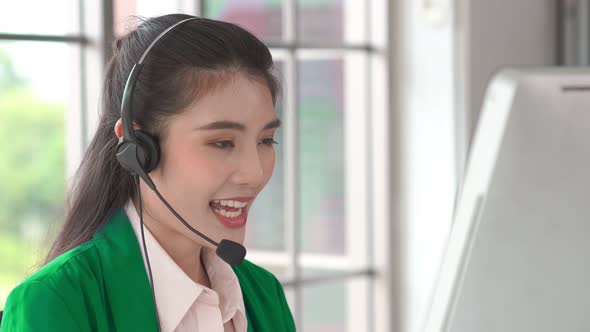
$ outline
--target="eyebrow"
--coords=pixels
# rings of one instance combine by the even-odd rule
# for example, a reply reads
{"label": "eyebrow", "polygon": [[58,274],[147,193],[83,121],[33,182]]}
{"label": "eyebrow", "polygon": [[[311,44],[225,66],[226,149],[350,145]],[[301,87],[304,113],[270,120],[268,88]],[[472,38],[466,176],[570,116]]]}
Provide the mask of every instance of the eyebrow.
{"label": "eyebrow", "polygon": [[[245,131],[246,129],[245,125],[237,122],[229,121],[216,121],[200,127],[196,128],[198,130],[213,130],[228,129],[232,129],[241,131]],[[262,130],[266,130],[270,129],[279,128],[282,123],[280,119],[274,119],[265,125]]]}

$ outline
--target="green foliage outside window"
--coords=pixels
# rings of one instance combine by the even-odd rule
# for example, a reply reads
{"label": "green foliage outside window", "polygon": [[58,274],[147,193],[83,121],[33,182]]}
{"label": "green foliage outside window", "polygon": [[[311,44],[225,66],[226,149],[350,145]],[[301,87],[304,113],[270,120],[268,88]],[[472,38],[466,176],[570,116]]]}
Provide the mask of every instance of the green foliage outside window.
{"label": "green foliage outside window", "polygon": [[0,240],[0,309],[3,308],[7,295],[14,286],[35,268],[46,249],[45,242],[50,225],[61,219],[63,208],[65,184],[65,131],[64,104],[46,101],[36,96],[24,80],[16,74],[9,55],[0,50],[0,132],[2,136],[0,143]]}

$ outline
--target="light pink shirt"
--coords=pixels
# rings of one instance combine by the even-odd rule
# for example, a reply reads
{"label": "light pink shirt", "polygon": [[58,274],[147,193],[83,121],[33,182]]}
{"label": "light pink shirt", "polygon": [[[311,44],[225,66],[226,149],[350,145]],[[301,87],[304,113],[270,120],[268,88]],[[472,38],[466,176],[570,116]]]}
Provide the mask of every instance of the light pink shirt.
{"label": "light pink shirt", "polygon": [[[159,321],[162,332],[180,331],[207,332],[247,332],[247,324],[244,303],[240,286],[237,278],[230,266],[219,258],[212,249],[202,248],[201,258],[211,282],[212,289],[195,282],[186,275],[162,247],[145,226],[144,228],[145,239],[154,281],[154,289]],[[130,199],[125,206],[125,211],[131,223],[139,244],[147,271],[147,265],[141,239],[139,215]]]}

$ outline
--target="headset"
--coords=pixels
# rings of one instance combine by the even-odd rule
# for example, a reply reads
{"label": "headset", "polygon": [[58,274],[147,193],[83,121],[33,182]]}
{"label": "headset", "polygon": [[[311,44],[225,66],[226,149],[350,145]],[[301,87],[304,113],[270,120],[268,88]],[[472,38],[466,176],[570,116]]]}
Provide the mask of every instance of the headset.
{"label": "headset", "polygon": [[217,247],[216,254],[229,265],[238,265],[243,261],[246,254],[246,248],[237,242],[223,239],[218,243],[197,230],[185,221],[170,205],[159,192],[148,173],[157,167],[160,157],[160,148],[157,139],[146,132],[132,127],[133,115],[133,93],[139,76],[142,70],[144,60],[156,43],[167,33],[176,27],[186,22],[200,19],[196,17],[192,17],[177,22],[159,34],[151,43],[144,52],[137,63],[133,66],[126,82],[121,103],[121,117],[123,128],[123,134],[117,145],[116,159],[122,167],[133,175],[137,186],[140,204],[140,219],[142,223],[142,238],[143,236],[143,223],[141,207],[141,194],[139,190],[139,176],[149,186],[172,213],[191,231]]}

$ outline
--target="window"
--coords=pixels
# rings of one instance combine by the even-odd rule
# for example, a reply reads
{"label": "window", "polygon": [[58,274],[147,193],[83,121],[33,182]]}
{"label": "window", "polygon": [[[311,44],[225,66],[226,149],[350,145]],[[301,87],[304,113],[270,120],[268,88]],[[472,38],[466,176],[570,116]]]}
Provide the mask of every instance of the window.
{"label": "window", "polygon": [[[97,2],[95,9],[90,2],[72,0],[60,2],[60,10],[51,7],[51,12],[64,16],[47,21],[43,16],[24,24],[5,11],[0,16],[0,128],[6,133],[18,126],[24,129],[18,142],[36,153],[24,153],[10,144],[0,145],[0,152],[9,157],[8,169],[0,169],[0,176],[11,175],[11,179],[2,179],[5,183],[22,179],[27,186],[17,183],[0,190],[10,190],[11,195],[0,192],[0,206],[8,211],[0,216],[0,260],[11,263],[0,265],[0,303],[16,283],[24,277],[37,252],[46,251],[40,239],[60,220],[65,183],[75,169],[97,123],[97,108],[104,61],[109,54],[111,41],[126,32],[129,15],[151,16],[174,12],[184,12],[237,23],[260,37],[270,48],[275,60],[277,73],[284,85],[284,95],[276,110],[285,125],[278,132],[279,144],[275,174],[253,206],[246,242],[249,259],[273,272],[282,281],[299,331],[363,331],[386,330],[376,325],[374,313],[375,297],[380,291],[375,284],[373,235],[385,224],[387,201],[379,192],[384,186],[373,173],[386,174],[386,143],[378,144],[385,135],[375,124],[386,126],[386,78],[385,35],[386,1],[382,0],[181,0],[175,1],[121,0]],[[61,62],[48,65],[30,54],[50,54]],[[23,102],[25,111],[15,113],[7,93],[15,94],[12,103]],[[14,198],[15,187],[23,191],[20,202],[6,201]]]}
{"label": "window", "polygon": [[[63,202],[68,179],[79,162],[83,146],[85,106],[89,96],[84,89],[90,85],[85,65],[90,62],[96,52],[89,49],[89,35],[85,35],[80,2],[73,0],[35,4],[36,10],[30,11],[31,2],[26,1],[14,2],[0,12],[0,131],[3,135],[0,150],[4,160],[0,164],[0,259],[0,310],[4,307],[7,296],[15,285],[34,270],[42,262],[52,235],[63,218]],[[28,12],[26,20],[18,13]],[[43,15],[49,11],[53,12],[51,16]]]}

